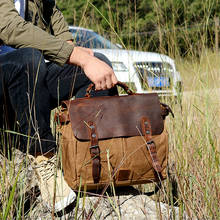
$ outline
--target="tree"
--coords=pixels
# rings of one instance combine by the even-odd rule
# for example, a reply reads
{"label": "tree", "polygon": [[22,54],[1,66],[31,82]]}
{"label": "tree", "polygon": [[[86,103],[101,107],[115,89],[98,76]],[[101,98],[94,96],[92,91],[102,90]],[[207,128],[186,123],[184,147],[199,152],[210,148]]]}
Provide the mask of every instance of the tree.
{"label": "tree", "polygon": [[69,0],[57,0],[58,7],[62,10],[67,21],[71,25],[81,26],[93,29],[103,35],[107,36],[114,42],[122,42],[128,49],[138,49],[166,53],[172,56],[181,55],[183,56],[188,54],[199,53],[205,47],[212,48],[214,43],[214,16],[220,17],[220,4],[219,0],[133,0],[79,0],[75,1]]}

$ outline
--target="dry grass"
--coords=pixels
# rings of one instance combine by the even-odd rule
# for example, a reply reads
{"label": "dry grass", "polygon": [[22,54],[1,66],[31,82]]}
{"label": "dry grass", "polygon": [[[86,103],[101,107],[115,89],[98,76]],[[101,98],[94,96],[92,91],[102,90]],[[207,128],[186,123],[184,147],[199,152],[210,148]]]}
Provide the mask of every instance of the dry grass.
{"label": "dry grass", "polygon": [[201,56],[201,60],[182,61],[177,64],[183,77],[184,89],[182,104],[182,109],[178,106],[172,106],[175,113],[175,119],[170,121],[168,126],[170,135],[170,159],[175,162],[176,166],[175,173],[178,184],[178,188],[180,203],[188,213],[190,217],[195,217],[199,219],[220,219],[220,213],[219,209],[220,205],[220,159],[219,155],[220,151],[220,72],[220,55],[208,52]]}
{"label": "dry grass", "polygon": [[[171,105],[175,115],[173,120],[170,116],[167,122],[167,126],[170,136],[170,164],[174,164],[172,171],[172,176],[177,182],[177,188],[178,198],[173,199],[172,190],[168,181],[164,182],[164,191],[159,194],[160,200],[163,198],[172,205],[178,205],[182,213],[185,212],[192,218],[199,219],[220,219],[220,213],[219,209],[220,205],[220,165],[219,161],[220,145],[220,78],[219,79],[220,70],[219,61],[220,55],[208,52],[200,57],[202,59],[182,60],[177,61],[177,65],[182,75],[184,87],[182,105],[176,104]],[[17,220],[22,218],[22,201],[19,199],[13,200],[13,198],[18,197],[15,193],[20,190],[14,190],[13,186],[17,184],[15,177],[14,179],[11,191],[7,191],[7,196],[3,196],[4,200],[2,200],[3,204],[0,208],[0,216],[4,219],[9,219],[14,216]],[[2,190],[7,185],[5,175],[4,165],[0,171],[2,176],[0,185]],[[16,210],[20,213],[15,217]],[[109,199],[109,204],[113,202]],[[7,214],[5,211],[7,208]]]}
{"label": "dry grass", "polygon": [[[170,136],[170,164],[174,164],[172,171],[172,175],[177,182],[177,189],[178,197],[176,202],[179,206],[182,212],[186,211],[191,218],[216,220],[220,218],[220,156],[220,82],[220,55],[204,49],[200,57],[188,57],[187,59],[177,58],[177,68],[180,72],[183,80],[183,96],[182,105],[176,104],[170,104],[175,114],[175,119],[168,118],[167,122],[167,126]],[[4,165],[0,166],[0,192],[7,192],[0,197],[0,219],[22,219],[23,213],[23,207],[22,198],[15,199],[16,193],[20,189],[14,190],[17,183],[16,177],[12,178],[11,189],[6,189],[8,182]],[[166,198],[173,206],[172,193],[168,181],[164,183],[165,191],[161,197]],[[14,171],[12,166],[11,175],[13,177]],[[170,51],[174,45],[170,45]],[[185,37],[190,40],[188,35]]]}

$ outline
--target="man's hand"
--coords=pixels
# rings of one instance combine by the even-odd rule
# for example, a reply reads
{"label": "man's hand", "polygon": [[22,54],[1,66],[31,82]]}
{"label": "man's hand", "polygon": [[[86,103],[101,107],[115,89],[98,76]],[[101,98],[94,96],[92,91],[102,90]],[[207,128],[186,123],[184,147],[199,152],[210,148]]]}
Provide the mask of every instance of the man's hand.
{"label": "man's hand", "polygon": [[92,56],[94,56],[94,52],[89,48],[81,47],[76,47],[81,49],[85,52],[86,52]]}
{"label": "man's hand", "polygon": [[68,63],[80,66],[84,71],[87,76],[95,85],[96,90],[103,90],[112,88],[118,81],[116,77],[112,68],[104,62],[95,57],[94,56],[92,50],[87,48],[79,47],[74,47],[74,49],[69,59]]}
{"label": "man's hand", "polygon": [[[80,48],[86,52],[87,52],[91,55],[92,55],[93,57],[94,53],[91,49],[83,47],[78,46],[78,48]],[[73,41],[69,40],[66,42],[68,43],[74,46],[74,45]]]}

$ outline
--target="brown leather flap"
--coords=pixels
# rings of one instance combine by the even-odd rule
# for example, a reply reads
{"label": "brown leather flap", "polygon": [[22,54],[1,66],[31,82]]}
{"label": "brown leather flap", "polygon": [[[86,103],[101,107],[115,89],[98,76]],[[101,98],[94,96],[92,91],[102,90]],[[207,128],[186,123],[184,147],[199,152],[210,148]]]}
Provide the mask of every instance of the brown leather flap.
{"label": "brown leather flap", "polygon": [[98,137],[98,139],[106,139],[108,138],[119,137],[140,136],[142,132],[141,125],[141,119],[146,116],[150,121],[152,129],[152,135],[156,135],[161,134],[164,128],[163,120],[158,95],[154,93],[149,94],[138,94],[122,96],[95,97],[91,98],[82,98],[65,102],[64,104],[68,109],[69,114],[73,132],[76,138],[83,140],[90,140],[89,131],[89,122],[93,122],[96,126]]}

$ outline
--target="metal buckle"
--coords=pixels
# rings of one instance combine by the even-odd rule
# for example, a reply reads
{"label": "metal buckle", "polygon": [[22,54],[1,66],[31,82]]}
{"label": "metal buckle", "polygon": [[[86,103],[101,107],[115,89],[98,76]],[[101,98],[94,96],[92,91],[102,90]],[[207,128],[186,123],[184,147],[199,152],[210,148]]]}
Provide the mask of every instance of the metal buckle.
{"label": "metal buckle", "polygon": [[98,145],[94,145],[89,147],[91,149],[98,148],[100,146]]}
{"label": "metal buckle", "polygon": [[100,152],[99,145],[92,145],[94,146],[90,146],[90,153],[93,159],[94,158],[95,158],[99,156],[100,154]]}

